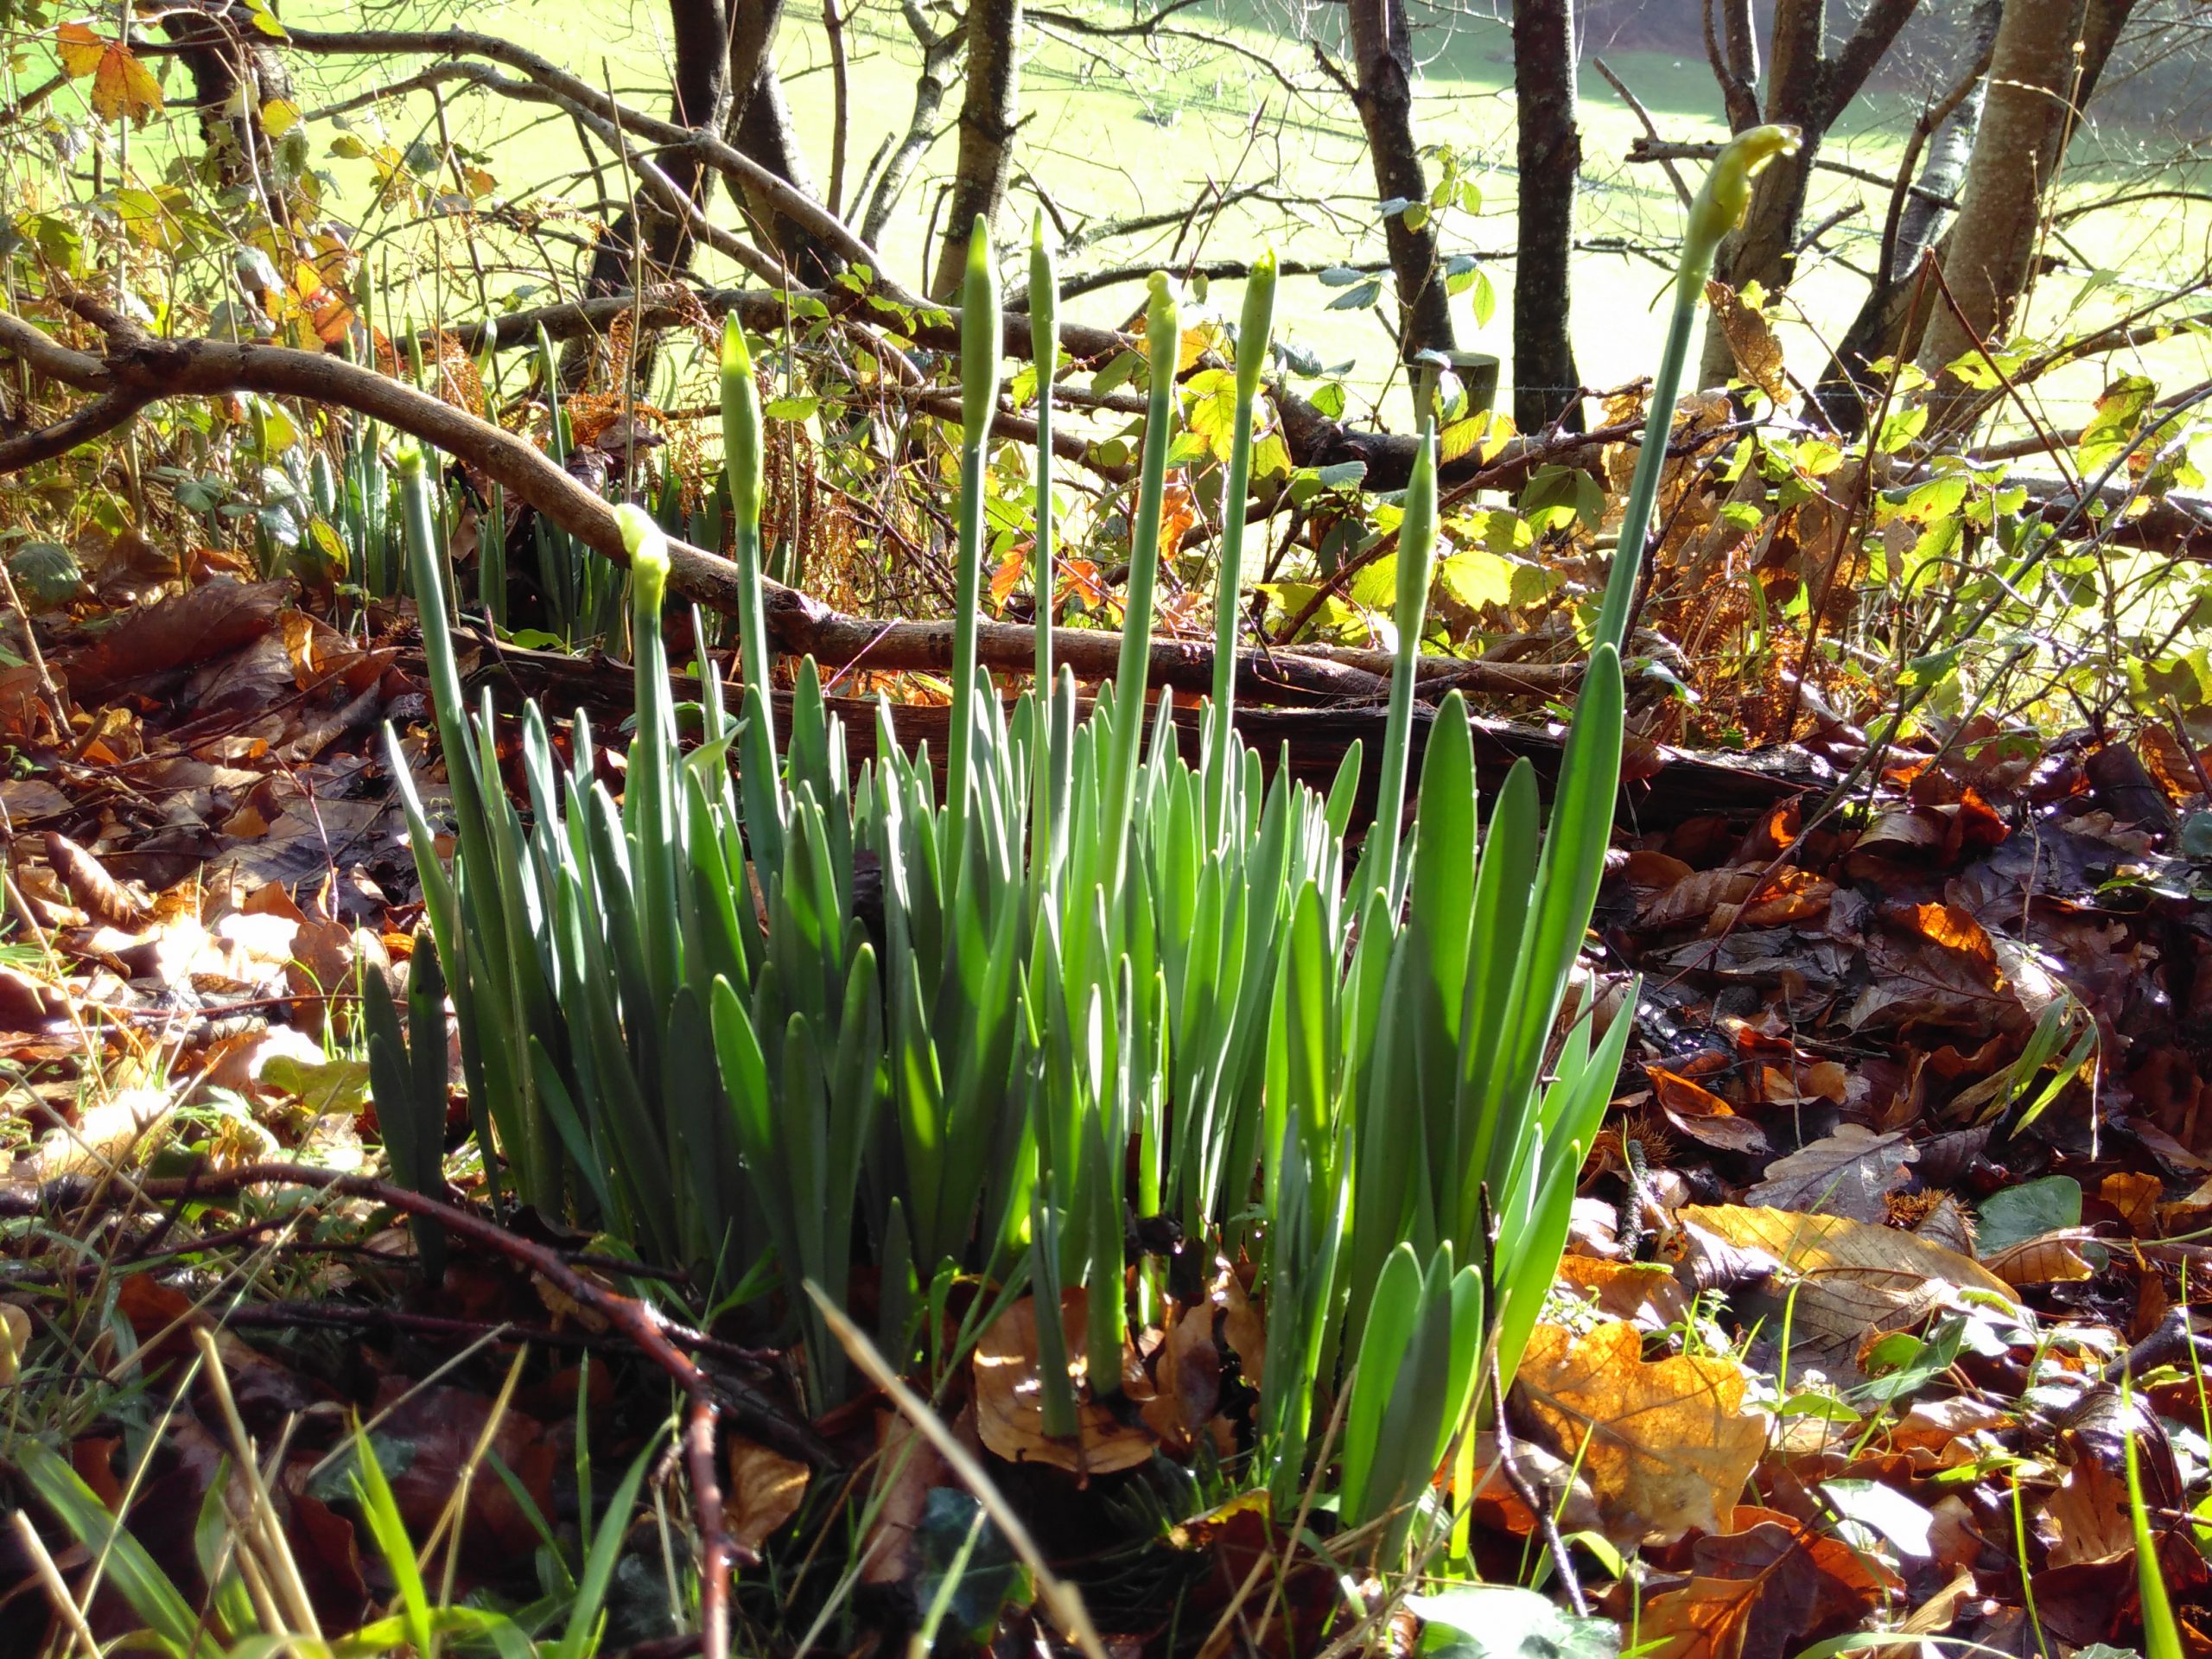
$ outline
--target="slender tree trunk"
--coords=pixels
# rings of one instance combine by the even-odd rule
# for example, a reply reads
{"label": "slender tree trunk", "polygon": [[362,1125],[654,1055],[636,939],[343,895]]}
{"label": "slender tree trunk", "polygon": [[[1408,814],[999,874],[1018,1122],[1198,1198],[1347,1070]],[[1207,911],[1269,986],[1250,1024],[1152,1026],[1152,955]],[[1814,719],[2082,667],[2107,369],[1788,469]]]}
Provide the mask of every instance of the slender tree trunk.
{"label": "slender tree trunk", "polygon": [[[791,116],[772,60],[761,64],[750,96],[733,130],[730,142],[744,154],[807,196],[819,195],[797,139]],[[842,267],[840,257],[806,226],[777,211],[766,199],[750,190],[746,193],[747,214],[762,236],[803,283],[818,287]]]}
{"label": "slender tree trunk", "polygon": [[1021,18],[1021,0],[969,0],[966,27],[965,86],[961,114],[956,170],[931,294],[941,300],[957,296],[964,270],[970,229],[977,217],[995,226],[1011,168],[1012,146],[1017,119],[1018,38]]}
{"label": "slender tree trunk", "polygon": [[214,157],[220,181],[226,187],[250,190],[257,183],[270,216],[282,224],[289,215],[274,174],[272,152],[257,111],[270,99],[292,97],[289,73],[276,52],[263,45],[250,24],[223,18],[227,0],[212,0],[205,5],[179,5],[162,14],[162,29],[175,46],[193,83],[191,105],[198,115],[203,140]]}
{"label": "slender tree trunk", "polygon": [[[1959,216],[1942,257],[1943,277],[1958,310],[1941,300],[1934,304],[1917,358],[1930,373],[1972,350],[1978,340],[2000,341],[2011,328],[2030,281],[2044,203],[2073,116],[2069,97],[2075,74],[2075,45],[2082,37],[2085,0],[2007,0],[1994,48],[1986,105],[1961,194]],[[1952,402],[1962,388],[1937,388],[1938,406]]]}
{"label": "slender tree trunk", "polygon": [[1950,217],[1941,200],[1955,198],[1963,183],[1986,100],[1988,68],[2005,0],[1975,0],[1960,49],[1960,75],[1945,99],[1949,105],[1929,130],[1915,179],[1916,188],[1892,209],[1895,226],[1885,238],[1889,255],[1817,386],[1815,395],[1830,424],[1847,436],[1863,430],[1871,401],[1879,394],[1868,369],[1877,360],[1918,344],[1904,340],[1906,315],[1920,286],[1915,274]]}
{"label": "slender tree trunk", "polygon": [[[671,119],[685,125],[719,130],[728,109],[728,16],[722,0],[669,0],[673,51]],[[598,239],[586,281],[588,295],[622,293],[630,287],[639,257],[639,219],[643,219],[643,259],[655,276],[687,270],[696,249],[683,221],[640,197],[638,207],[626,208]],[[658,160],[672,183],[704,207],[711,197],[714,175],[690,152],[672,149]],[[581,385],[589,371],[590,357],[583,341],[577,341],[563,353],[559,378],[571,390]],[[648,377],[657,343],[650,338],[635,343],[632,376],[642,385]]]}
{"label": "slender tree trunk", "polygon": [[933,30],[918,0],[903,0],[902,14],[923,55],[915,86],[913,107],[906,130],[883,156],[880,168],[866,191],[867,201],[860,228],[862,240],[875,246],[904,193],[914,170],[937,130],[960,50],[962,31],[950,27],[941,32]]}
{"label": "slender tree trunk", "polygon": [[[1402,199],[1427,207],[1427,185],[1412,128],[1411,48],[1403,0],[1348,0],[1349,33],[1357,74],[1354,99],[1367,137],[1380,200]],[[1457,346],[1433,219],[1410,228],[1402,212],[1385,220],[1386,242],[1399,302],[1402,355],[1408,361],[1423,350],[1450,352]]]}
{"label": "slender tree trunk", "polygon": [[[728,22],[722,0],[669,0],[673,52],[671,119],[681,124],[718,131],[728,114]],[[638,228],[634,214],[626,211],[599,242],[588,281],[590,293],[616,293],[628,287]],[[649,208],[645,214],[645,256],[657,273],[687,270],[693,253],[692,240],[682,221],[669,213]],[[658,158],[671,181],[703,207],[711,195],[713,177],[692,154],[677,149]]]}
{"label": "slender tree trunk", "polygon": [[[1764,121],[1798,127],[1802,143],[1797,155],[1776,158],[1758,176],[1743,226],[1721,245],[1714,271],[1719,279],[1739,291],[1755,280],[1770,296],[1784,289],[1793,276],[1812,166],[1825,135],[1854,98],[1916,9],[1920,0],[1869,0],[1853,33],[1831,56],[1826,51],[1827,18],[1825,0],[1776,0],[1771,27]],[[1733,359],[1717,318],[1706,334],[1700,384],[1722,384],[1734,373]],[[1742,74],[1738,38],[1749,26],[1747,7],[1729,13],[1729,57],[1724,88]],[[1738,126],[1744,102],[1739,87],[1731,100],[1732,124]]]}
{"label": "slender tree trunk", "polygon": [[785,0],[731,0],[727,32],[729,81],[734,96],[728,119],[733,130],[741,123],[759,86],[762,67],[770,65]]}
{"label": "slender tree trunk", "polygon": [[1760,77],[1759,50],[1751,0],[1725,0],[1723,27],[1726,58],[1733,99],[1725,99],[1729,109],[1732,129],[1757,124],[1756,88]]}
{"label": "slender tree trunk", "polygon": [[1515,424],[1523,432],[1537,432],[1560,420],[1580,429],[1580,378],[1572,346],[1570,275],[1581,149],[1577,119],[1576,48],[1573,0],[1516,0],[1512,26],[1517,110],[1518,239],[1514,293],[1513,365]]}
{"label": "slender tree trunk", "polygon": [[[785,6],[784,0],[732,0],[728,35],[728,76],[732,92],[725,130],[730,143],[745,156],[810,196],[817,194],[798,143],[772,54]],[[817,286],[839,268],[836,257],[805,227],[776,212],[766,199],[748,189],[742,204],[760,242],[774,251],[803,283]]]}
{"label": "slender tree trunk", "polygon": [[[1827,123],[1821,118],[1826,67],[1824,58],[1825,0],[1777,0],[1772,20],[1764,120],[1796,125],[1802,135],[1797,155],[1775,157],[1758,178],[1743,224],[1724,244],[1716,259],[1716,276],[1736,289],[1757,280],[1770,295],[1785,286],[1794,271],[1796,239],[1809,183],[1810,173]],[[1734,359],[1717,316],[1707,327],[1699,384],[1708,386],[1725,384],[1736,372]],[[1730,42],[1732,57],[1736,32],[1732,29]]]}

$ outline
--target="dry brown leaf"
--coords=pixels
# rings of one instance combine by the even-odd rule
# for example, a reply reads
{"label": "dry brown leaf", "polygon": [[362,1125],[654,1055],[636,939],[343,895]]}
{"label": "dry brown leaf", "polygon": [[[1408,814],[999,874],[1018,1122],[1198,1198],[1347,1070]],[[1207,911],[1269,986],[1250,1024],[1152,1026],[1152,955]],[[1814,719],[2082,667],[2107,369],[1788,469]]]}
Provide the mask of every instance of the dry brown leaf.
{"label": "dry brown leaf", "polygon": [[1859,1617],[1882,1595],[1885,1586],[1851,1550],[1835,1539],[1814,1535],[1775,1511],[1745,1508],[1736,1517],[1752,1522],[1740,1531],[1698,1540],[1693,1550],[1694,1577],[1645,1603],[1638,1625],[1641,1659],[1779,1659],[1801,1649],[1810,1634]]}
{"label": "dry brown leaf", "polygon": [[1707,279],[1705,290],[1740,375],[1778,403],[1787,399],[1789,389],[1784,372],[1784,353],[1771,325],[1763,315],[1745,301],[1734,288],[1716,279]]}
{"label": "dry brown leaf", "polygon": [[1764,1274],[1736,1294],[1736,1312],[1747,1320],[1770,1317],[1777,1331],[1787,1311],[1792,1327],[1793,1355],[1847,1382],[1859,1380],[1857,1355],[1869,1336],[1915,1325],[1936,1309],[1957,1304],[1961,1289],[1980,1290],[2017,1306],[2012,1287],[1980,1264],[1913,1234],[1844,1217],[1751,1206],[1693,1205],[1681,1211],[1685,1246],[1694,1255],[1700,1244],[1727,1260],[1733,1277]]}
{"label": "dry brown leaf", "polygon": [[743,1436],[733,1433],[727,1440],[730,1484],[724,1498],[723,1515],[727,1534],[741,1548],[756,1554],[766,1540],[795,1515],[804,1498],[810,1478],[809,1467]]}
{"label": "dry brown leaf", "polygon": [[1562,1458],[1577,1458],[1599,1507],[1606,1535],[1623,1547],[1673,1541],[1692,1528],[1714,1532],[1732,1508],[1767,1442],[1767,1414],[1745,1406],[1747,1375],[1733,1358],[1684,1356],[1646,1362],[1640,1333],[1629,1323],[1604,1324],[1580,1338],[1557,1325],[1536,1325],[1517,1374],[1514,1397],[1538,1436]]}
{"label": "dry brown leaf", "polygon": [[154,1090],[132,1087],[85,1107],[73,1128],[55,1128],[41,1137],[35,1154],[39,1179],[48,1181],[68,1174],[104,1174],[114,1169],[148,1141],[148,1130],[170,1112],[175,1102],[168,1093]]}
{"label": "dry brown leaf", "polygon": [[145,895],[132,891],[116,880],[93,854],[65,836],[49,830],[41,837],[48,861],[58,874],[75,902],[96,920],[128,930],[143,926],[152,918],[153,904]]}
{"label": "dry brown leaf", "polygon": [[2102,1459],[2075,1445],[2076,1460],[2067,1469],[2059,1487],[2045,1499],[2044,1512],[2056,1534],[2047,1556],[2047,1566],[2056,1567],[2079,1561],[2108,1560],[2122,1555],[2133,1556],[2135,1546],[2126,1477]]}
{"label": "dry brown leaf", "polygon": [[1646,1071],[1662,1109],[1676,1128],[1703,1144],[1724,1150],[1764,1155],[1772,1150],[1764,1130],[1753,1122],[1737,1114],[1732,1105],[1692,1079],[1655,1065],[1647,1065]]}
{"label": "dry brown leaf", "polygon": [[1726,868],[1694,873],[1663,892],[1656,894],[1639,913],[1638,925],[1648,928],[1672,927],[1708,918],[1719,906],[1741,905],[1758,886],[1758,873],[1753,870]]}
{"label": "dry brown leaf", "polygon": [[1795,868],[1779,870],[1753,893],[1733,916],[1735,925],[1750,928],[1771,927],[1808,920],[1826,913],[1836,891],[1832,882]]}
{"label": "dry brown leaf", "polygon": [[1260,1312],[1254,1307],[1243,1281],[1226,1258],[1216,1257],[1216,1275],[1210,1287],[1210,1297],[1224,1311],[1223,1339],[1229,1351],[1237,1357],[1243,1380],[1256,1390],[1262,1385],[1266,1345],[1265,1321]]}
{"label": "dry brown leaf", "polygon": [[2093,1269],[2081,1251],[2081,1243],[2095,1236],[2092,1229],[2056,1230],[2018,1243],[1984,1258],[1983,1266],[2013,1287],[2087,1281],[2094,1276]]}
{"label": "dry brown leaf", "polygon": [[14,968],[0,965],[0,1032],[35,1033],[67,1016],[70,1008],[67,998],[60,990]]}
{"label": "dry brown leaf", "polygon": [[[1135,1466],[1150,1458],[1156,1441],[1147,1427],[1123,1423],[1106,1407],[1090,1396],[1084,1352],[1088,1293],[1079,1287],[1064,1294],[1059,1313],[1071,1376],[1077,1382],[1078,1432],[1071,1440],[1058,1440],[1045,1434],[1033,1297],[1023,1297],[994,1321],[978,1343],[973,1362],[978,1429],[984,1446],[1007,1460],[1044,1463],[1079,1474],[1104,1474]],[[1122,1359],[1124,1378],[1139,1383],[1146,1380],[1126,1346]]]}
{"label": "dry brown leaf", "polygon": [[1972,915],[1955,906],[1932,903],[1902,906],[1887,914],[1888,925],[1868,936],[1866,967],[1871,977],[1842,1021],[1854,1030],[1925,1024],[1970,1031],[1982,1037],[2025,1029],[2028,1016],[2002,967],[1995,943]]}
{"label": "dry brown leaf", "polygon": [[1213,1333],[1215,1306],[1209,1300],[1187,1308],[1168,1324],[1154,1368],[1155,1396],[1143,1404],[1139,1414],[1173,1456],[1186,1456],[1219,1408],[1222,1363]]}
{"label": "dry brown leaf", "polygon": [[1760,1099],[1771,1104],[1802,1104],[1825,1099],[1840,1105],[1847,1102],[1849,1092],[1849,1074],[1839,1061],[1801,1063],[1792,1059],[1787,1069],[1766,1065],[1760,1069]]}
{"label": "dry brown leaf", "polygon": [[878,1499],[874,1521],[861,1548],[861,1581],[868,1585],[902,1584],[913,1571],[914,1535],[925,1515],[929,1489],[950,1478],[950,1468],[936,1448],[899,1414],[887,1411],[876,1414]]}
{"label": "dry brown leaf", "polygon": [[1678,1281],[1664,1265],[1654,1262],[1605,1260],[1585,1255],[1567,1255],[1560,1260],[1558,1281],[1586,1294],[1601,1313],[1612,1319],[1627,1321],[1645,1332],[1656,1332],[1688,1316],[1690,1304]]}
{"label": "dry brown leaf", "polygon": [[1885,1217],[1888,1197],[1903,1185],[1916,1152],[1902,1134],[1877,1135],[1859,1124],[1847,1122],[1828,1136],[1811,1143],[1768,1166],[1764,1179],[1745,1194],[1749,1204],[1847,1217],[1864,1222],[1877,1222]]}
{"label": "dry brown leaf", "polygon": [[2098,1196],[2118,1211],[2138,1237],[2155,1237],[2158,1234],[2158,1211],[2164,1190],[2163,1184],[2154,1176],[2137,1172],[2120,1171],[2106,1174],[2100,1185]]}
{"label": "dry brown leaf", "polygon": [[291,583],[281,582],[246,584],[217,580],[127,615],[67,666],[71,690],[80,698],[121,682],[210,660],[238,649],[270,632],[293,592]]}
{"label": "dry brown leaf", "polygon": [[1932,1210],[1912,1230],[1916,1236],[1970,1259],[1974,1256],[1973,1222],[1964,1206],[1951,1193],[1945,1193]]}

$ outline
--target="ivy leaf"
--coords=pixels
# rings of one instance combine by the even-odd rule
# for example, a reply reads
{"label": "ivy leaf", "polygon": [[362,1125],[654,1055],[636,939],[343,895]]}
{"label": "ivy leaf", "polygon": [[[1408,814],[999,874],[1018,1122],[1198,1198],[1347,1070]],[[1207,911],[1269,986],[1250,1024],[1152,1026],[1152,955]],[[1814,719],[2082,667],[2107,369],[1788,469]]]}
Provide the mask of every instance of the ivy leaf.
{"label": "ivy leaf", "polygon": [[71,550],[56,542],[41,540],[27,543],[9,559],[9,571],[18,589],[41,610],[54,609],[74,595],[84,580],[81,567]]}

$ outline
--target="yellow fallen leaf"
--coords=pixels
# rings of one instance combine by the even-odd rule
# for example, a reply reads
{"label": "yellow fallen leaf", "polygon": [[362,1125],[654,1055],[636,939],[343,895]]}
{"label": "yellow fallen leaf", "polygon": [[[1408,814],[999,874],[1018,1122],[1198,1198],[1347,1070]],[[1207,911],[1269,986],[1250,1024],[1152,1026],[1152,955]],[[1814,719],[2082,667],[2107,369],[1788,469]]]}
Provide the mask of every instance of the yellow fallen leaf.
{"label": "yellow fallen leaf", "polygon": [[22,1362],[31,1338],[32,1329],[29,1316],[22,1309],[10,1304],[0,1304],[0,1387],[13,1384],[20,1374]]}
{"label": "yellow fallen leaf", "polygon": [[1597,1503],[1605,1535],[1623,1548],[1671,1541],[1692,1529],[1719,1531],[1767,1444],[1767,1414],[1745,1404],[1748,1382],[1744,1368],[1732,1358],[1695,1356],[1644,1360],[1642,1337],[1631,1324],[1603,1324],[1582,1338],[1548,1324],[1535,1326],[1516,1378],[1514,1403],[1538,1436],[1561,1459],[1575,1460]]}
{"label": "yellow fallen leaf", "polygon": [[1917,1325],[1938,1309],[1961,1306],[1961,1291],[1980,1292],[2018,1312],[2013,1287],[1983,1265],[1915,1234],[1849,1218],[1755,1206],[1693,1205],[1681,1211],[1681,1241],[1694,1284],[1727,1287],[1738,1314],[1749,1321],[1768,1317],[1777,1332],[1787,1316],[1791,1332],[1791,1370],[1815,1365],[1847,1384],[1860,1379],[1857,1357],[1870,1338]]}
{"label": "yellow fallen leaf", "polygon": [[804,1497],[810,1478],[809,1467],[741,1435],[731,1435],[727,1446],[731,1481],[723,1505],[725,1526],[730,1538],[742,1548],[757,1553],[766,1540],[795,1515]]}
{"label": "yellow fallen leaf", "polygon": [[2076,1228],[2056,1230],[2012,1245],[1990,1255],[1984,1264],[1996,1275],[2013,1287],[2089,1281],[2095,1274],[2081,1249],[2082,1243],[2094,1237],[2093,1229]]}

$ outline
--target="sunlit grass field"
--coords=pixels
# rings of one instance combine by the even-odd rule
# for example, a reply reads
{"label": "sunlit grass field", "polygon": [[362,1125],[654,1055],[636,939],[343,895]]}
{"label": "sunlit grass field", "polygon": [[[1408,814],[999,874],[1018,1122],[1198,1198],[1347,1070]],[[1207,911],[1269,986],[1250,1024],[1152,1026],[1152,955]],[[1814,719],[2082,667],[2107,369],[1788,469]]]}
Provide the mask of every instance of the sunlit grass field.
{"label": "sunlit grass field", "polygon": [[[1383,248],[1363,143],[1350,102],[1316,86],[1314,48],[1238,0],[1202,0],[1150,43],[1084,39],[1032,21],[1022,74],[1018,180],[1001,232],[1012,251],[1043,192],[1071,229],[1142,215],[1177,214],[1166,228],[1096,241],[1065,257],[1063,273],[1247,257],[1262,245],[1313,264],[1379,260]],[[1712,75],[1701,61],[1606,48],[1588,42],[1581,79],[1585,185],[1573,299],[1578,360],[1586,384],[1612,386],[1647,372],[1657,349],[1679,207],[1662,170],[1622,162],[1642,123],[1586,60],[1605,57],[1670,138],[1709,138],[1725,132]],[[1486,291],[1454,300],[1461,346],[1510,358],[1514,175],[1510,40],[1504,25],[1416,8],[1417,130],[1426,143],[1452,148],[1480,200],[1442,215],[1445,251],[1481,259]],[[313,149],[337,187],[337,208],[383,259],[401,250],[437,256],[412,264],[405,309],[461,318],[526,289],[532,302],[551,298],[541,252],[514,234],[480,233],[468,219],[416,222],[413,207],[378,205],[372,164],[327,155],[333,126],[314,123]],[[2031,331],[2090,326],[2184,282],[2202,264],[2212,215],[2204,203],[2151,202],[2100,212],[2066,226],[2048,246],[2059,264],[2037,289]],[[460,25],[507,35],[656,111],[667,100],[666,17],[651,0],[581,8],[539,0],[406,1],[376,10],[378,27]],[[549,215],[540,248],[573,264],[599,190],[572,124],[543,110],[453,90],[444,116],[455,142],[480,152],[503,200]],[[1878,241],[1886,193],[1832,172],[1817,175],[1808,226],[1859,204],[1809,256],[1777,319],[1794,372],[1809,380],[1857,308]],[[918,52],[892,0],[858,0],[847,27],[848,193],[881,142],[908,124]],[[1343,365],[1353,399],[1403,422],[1404,398],[1383,396],[1394,352],[1375,312],[1331,308],[1348,290],[1304,275],[1284,282],[1278,328],[1325,365]],[[817,194],[830,183],[836,87],[820,16],[793,10],[781,30],[780,64]],[[925,245],[953,159],[956,84],[929,149],[879,248],[891,272],[923,288],[935,252]],[[1828,137],[1825,156],[1888,177],[1924,90],[1895,86],[1859,100]],[[2155,137],[2101,127],[2076,143],[2069,201],[2112,194],[2156,156]],[[416,66],[294,58],[304,110],[395,79]],[[439,111],[419,92],[348,117],[355,135],[397,145],[437,139]],[[2171,386],[2212,373],[2212,351],[2195,338],[2152,348],[2139,365]],[[2050,378],[2040,391],[2054,424],[2075,424],[2105,371],[2087,365]],[[1141,296],[1134,281],[1071,300],[1066,315],[1089,322],[1123,321]],[[294,0],[283,15],[300,27],[358,27],[362,10],[340,0]],[[1233,315],[1236,285],[1215,283],[1211,301]],[[159,139],[140,146],[147,166],[161,153]]]}

